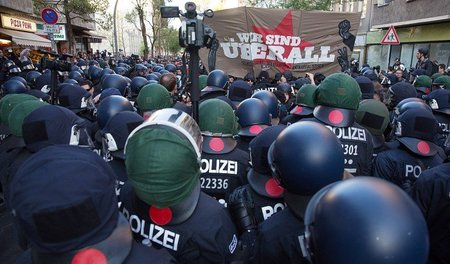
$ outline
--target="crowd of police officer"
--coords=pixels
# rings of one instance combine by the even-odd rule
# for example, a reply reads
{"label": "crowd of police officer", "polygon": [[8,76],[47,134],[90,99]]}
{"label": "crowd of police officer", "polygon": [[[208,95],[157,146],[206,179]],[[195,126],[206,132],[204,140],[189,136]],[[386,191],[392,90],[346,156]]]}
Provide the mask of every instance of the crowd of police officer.
{"label": "crowd of police officer", "polygon": [[[290,70],[273,75],[263,70],[255,77],[251,72],[242,77],[230,76],[219,68],[199,77],[200,87],[187,87],[186,69],[177,60],[163,64],[130,58],[116,62],[78,60],[68,72],[59,72],[57,86],[53,88],[50,71],[35,67],[19,68],[10,60],[3,60],[5,79],[1,85],[0,114],[1,214],[12,216],[8,231],[12,237],[10,248],[21,248],[8,256],[4,253],[5,262],[34,263],[171,263],[450,263],[450,196],[449,135],[450,115],[450,75],[429,76],[418,68],[410,81],[391,82],[366,65],[351,72],[326,75],[317,72],[297,79]],[[201,89],[198,123],[192,117],[190,89]]]}

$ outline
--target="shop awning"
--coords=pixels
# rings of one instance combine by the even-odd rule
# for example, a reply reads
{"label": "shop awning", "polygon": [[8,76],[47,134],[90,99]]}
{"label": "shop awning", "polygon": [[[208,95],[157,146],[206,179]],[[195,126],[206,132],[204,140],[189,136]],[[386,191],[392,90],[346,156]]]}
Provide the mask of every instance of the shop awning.
{"label": "shop awning", "polygon": [[32,33],[17,31],[0,28],[0,33],[10,36],[12,39],[12,41],[19,45],[35,47],[47,47],[52,48],[51,41],[45,38],[44,38]]}
{"label": "shop awning", "polygon": [[82,36],[85,36],[95,38],[102,39],[106,39],[106,37],[99,34],[98,32],[94,31],[83,31],[83,34],[86,34]]}

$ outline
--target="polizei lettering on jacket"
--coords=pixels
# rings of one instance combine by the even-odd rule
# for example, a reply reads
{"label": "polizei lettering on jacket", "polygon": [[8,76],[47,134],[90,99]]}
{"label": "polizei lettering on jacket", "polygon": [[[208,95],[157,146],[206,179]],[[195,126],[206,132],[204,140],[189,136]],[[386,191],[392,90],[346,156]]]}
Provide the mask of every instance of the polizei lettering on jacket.
{"label": "polizei lettering on jacket", "polygon": [[237,161],[215,159],[217,160],[211,159],[202,159],[201,162],[201,173],[211,173],[224,174],[228,174],[237,175],[238,173],[238,165]]}
{"label": "polizei lettering on jacket", "polygon": [[141,219],[136,215],[132,214],[132,216],[124,207],[123,212],[124,216],[128,219],[132,232],[138,234],[142,237],[150,240],[154,243],[156,243],[164,247],[172,250],[177,251],[180,238],[180,235],[176,233],[161,227],[152,223],[146,223],[145,219]]}
{"label": "polizei lettering on jacket", "polygon": [[342,139],[360,141],[366,142],[367,140],[366,133],[365,129],[361,128],[353,127],[336,127],[328,126],[327,124],[326,128],[327,127],[340,139]]}

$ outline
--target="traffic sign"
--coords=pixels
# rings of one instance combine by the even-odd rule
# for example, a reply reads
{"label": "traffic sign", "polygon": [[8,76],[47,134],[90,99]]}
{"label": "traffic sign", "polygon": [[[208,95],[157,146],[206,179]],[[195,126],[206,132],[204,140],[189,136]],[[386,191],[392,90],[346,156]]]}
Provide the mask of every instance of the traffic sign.
{"label": "traffic sign", "polygon": [[44,32],[47,33],[60,33],[60,27],[61,26],[57,25],[44,24]]}
{"label": "traffic sign", "polygon": [[41,17],[44,22],[48,24],[56,24],[59,18],[57,13],[54,9],[50,8],[44,8],[41,13]]}
{"label": "traffic sign", "polygon": [[381,41],[381,44],[395,45],[399,45],[400,44],[400,40],[394,26],[391,25],[384,36]]}

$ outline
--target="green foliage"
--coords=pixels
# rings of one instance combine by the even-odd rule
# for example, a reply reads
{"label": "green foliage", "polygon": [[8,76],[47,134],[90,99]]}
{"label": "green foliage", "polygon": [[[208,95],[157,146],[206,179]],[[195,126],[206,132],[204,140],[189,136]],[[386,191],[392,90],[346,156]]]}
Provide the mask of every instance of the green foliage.
{"label": "green foliage", "polygon": [[104,13],[100,15],[100,16],[96,21],[96,23],[102,30],[107,31],[111,31],[113,28],[113,15],[110,13]]}
{"label": "green foliage", "polygon": [[168,53],[174,54],[178,53],[181,49],[179,45],[179,43],[178,30],[170,27],[168,28],[162,28],[160,34],[160,40],[161,46],[157,46],[157,48],[164,50]]}
{"label": "green foliage", "polygon": [[331,6],[334,1],[332,0],[292,0],[290,1],[285,1],[287,2],[281,6],[284,8],[294,9],[309,10],[323,10],[327,11],[331,10]]}
{"label": "green foliage", "polygon": [[72,18],[79,17],[86,21],[94,21],[94,19],[88,16],[98,13],[105,12],[109,5],[108,1],[102,0],[62,0],[49,2],[48,0],[33,0],[34,10],[35,14],[40,14],[41,10],[46,7],[51,7],[55,9],[62,14],[66,13],[63,11],[66,10],[70,13]]}
{"label": "green foliage", "polygon": [[277,0],[247,0],[247,3],[251,6],[257,7],[272,8],[298,9],[305,10],[323,10],[328,11],[332,9],[332,4],[339,3],[343,4],[347,2],[357,2],[363,0],[287,0],[283,1]]}

